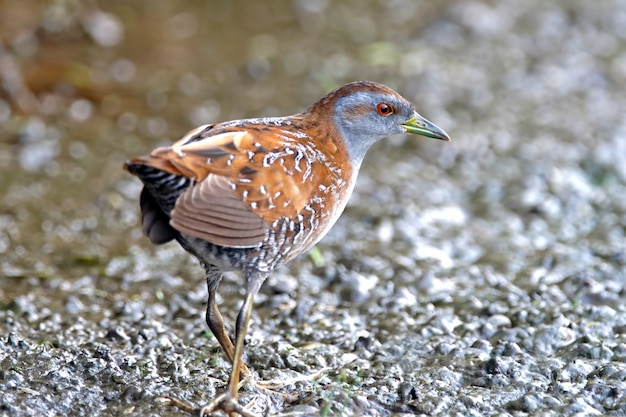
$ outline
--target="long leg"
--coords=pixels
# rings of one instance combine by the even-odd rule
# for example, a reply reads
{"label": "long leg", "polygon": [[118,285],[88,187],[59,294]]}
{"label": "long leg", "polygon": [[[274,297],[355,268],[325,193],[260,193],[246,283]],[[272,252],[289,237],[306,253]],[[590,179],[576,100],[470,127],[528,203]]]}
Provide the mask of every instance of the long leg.
{"label": "long leg", "polygon": [[254,298],[268,274],[255,271],[251,274],[246,274],[247,282],[247,291],[244,301],[237,318],[236,335],[234,349],[233,366],[228,385],[227,392],[213,403],[202,409],[200,413],[201,416],[208,414],[219,408],[223,410],[232,417],[239,415],[245,416],[250,415],[242,406],[238,404],[238,393],[240,377],[244,365],[242,359],[245,338],[253,305]]}
{"label": "long leg", "polygon": [[[206,267],[208,293],[208,297],[206,315],[206,321],[210,329],[223,349],[231,364],[234,362],[235,348],[230,338],[226,333],[223,318],[218,308],[216,300],[216,292],[222,277],[221,271],[216,267],[212,265],[207,265]],[[250,370],[242,363],[241,371],[244,377],[250,375]]]}
{"label": "long leg", "polygon": [[253,305],[254,298],[265,280],[267,275],[258,273],[248,277],[248,286],[245,299],[237,318],[236,328],[235,349],[235,353],[233,363],[233,370],[229,382],[228,389],[230,398],[237,398],[237,394],[239,382],[239,370],[243,365],[242,357],[244,346],[244,342],[248,327]]}

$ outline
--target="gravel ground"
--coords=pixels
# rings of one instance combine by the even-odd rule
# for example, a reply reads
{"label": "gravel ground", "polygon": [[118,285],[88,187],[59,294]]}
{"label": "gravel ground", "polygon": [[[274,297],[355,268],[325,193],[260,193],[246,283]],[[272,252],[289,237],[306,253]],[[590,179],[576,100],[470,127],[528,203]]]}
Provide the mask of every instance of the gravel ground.
{"label": "gravel ground", "polygon": [[[127,2],[53,3],[13,0],[0,3],[0,416],[120,415],[185,415],[162,401],[167,395],[201,406],[224,389],[231,368],[204,322],[205,285],[201,268],[175,244],[151,247],[138,226],[139,183],[121,170],[124,160],[176,139],[196,124],[250,116],[289,114],[301,110],[339,83],[368,78],[389,84],[415,103],[419,112],[452,134],[451,144],[397,136],[376,145],[368,155],[350,205],[334,229],[312,252],[275,273],[264,286],[255,306],[244,358],[260,380],[283,384],[271,392],[249,383],[240,394],[255,412],[275,416],[527,416],[626,416],[626,112],[626,2],[619,0],[500,1],[279,1],[268,7],[242,2]],[[243,297],[239,276],[228,274],[220,289],[220,306],[229,324],[233,322]]]}

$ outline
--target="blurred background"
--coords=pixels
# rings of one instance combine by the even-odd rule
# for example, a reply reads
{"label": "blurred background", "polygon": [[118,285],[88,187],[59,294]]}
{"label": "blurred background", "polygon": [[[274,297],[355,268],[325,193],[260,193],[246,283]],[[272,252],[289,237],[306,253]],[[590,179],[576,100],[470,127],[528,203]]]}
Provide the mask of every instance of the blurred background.
{"label": "blurred background", "polygon": [[[414,103],[418,111],[451,134],[452,143],[396,136],[376,145],[365,160],[355,193],[342,219],[315,251],[276,273],[266,284],[255,308],[246,359],[262,380],[304,377],[281,390],[297,399],[243,389],[243,399],[255,399],[253,410],[281,415],[500,415],[541,412],[545,415],[623,415],[626,411],[626,317],[623,299],[626,277],[626,3],[622,0],[495,1],[485,0],[402,0],[156,1],[0,0],[0,411],[0,415],[160,415],[174,412],[157,401],[160,395],[172,395],[202,406],[224,386],[230,368],[204,323],[205,286],[201,267],[174,244],[154,248],[142,235],[139,220],[139,181],[122,170],[123,161],[174,141],[197,125],[239,118],[290,114],[301,111],[333,88],[350,81],[367,79],[385,83]],[[231,275],[222,283],[220,306],[232,324],[242,298],[240,280]]]}

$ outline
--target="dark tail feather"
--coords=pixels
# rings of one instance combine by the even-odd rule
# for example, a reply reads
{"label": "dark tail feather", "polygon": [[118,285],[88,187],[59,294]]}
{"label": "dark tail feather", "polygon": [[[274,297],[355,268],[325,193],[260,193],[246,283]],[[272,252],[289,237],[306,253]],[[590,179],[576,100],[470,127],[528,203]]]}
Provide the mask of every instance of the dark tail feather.
{"label": "dark tail feather", "polygon": [[142,213],[142,225],[144,233],[154,244],[163,244],[176,238],[179,232],[171,226],[169,214],[174,207],[177,199],[181,193],[193,184],[193,180],[182,176],[172,174],[142,163],[140,157],[125,163],[124,168],[132,174],[138,177],[144,184],[140,199],[140,205]]}
{"label": "dark tail feather", "polygon": [[178,233],[169,223],[170,218],[163,211],[159,206],[157,202],[145,185],[141,193],[140,200],[140,204],[142,215],[142,226],[144,234],[155,244],[164,244],[176,238]]}

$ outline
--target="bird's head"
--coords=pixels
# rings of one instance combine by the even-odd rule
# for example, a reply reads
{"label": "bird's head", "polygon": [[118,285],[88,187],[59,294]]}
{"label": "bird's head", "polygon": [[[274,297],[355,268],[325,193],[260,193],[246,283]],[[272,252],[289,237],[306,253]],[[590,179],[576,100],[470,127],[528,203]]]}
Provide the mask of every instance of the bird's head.
{"label": "bird's head", "polygon": [[347,84],[333,91],[316,103],[318,109],[325,110],[329,113],[336,128],[344,141],[353,162],[360,164],[368,148],[375,142],[390,135],[408,133],[443,140],[449,141],[450,137],[440,128],[417,113],[413,105],[396,92],[390,88],[378,83],[365,81],[360,81]]}

